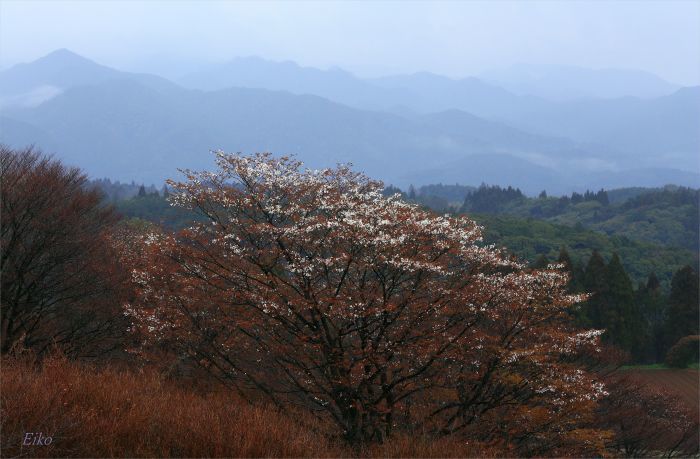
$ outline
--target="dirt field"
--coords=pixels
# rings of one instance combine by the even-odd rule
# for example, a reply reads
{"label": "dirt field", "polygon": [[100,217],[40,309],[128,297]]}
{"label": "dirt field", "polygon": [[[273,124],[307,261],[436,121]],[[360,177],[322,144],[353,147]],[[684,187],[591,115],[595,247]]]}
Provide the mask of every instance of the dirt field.
{"label": "dirt field", "polygon": [[700,409],[700,371],[692,369],[678,370],[654,369],[656,370],[629,370],[629,373],[643,382],[663,388],[680,396],[696,409]]}

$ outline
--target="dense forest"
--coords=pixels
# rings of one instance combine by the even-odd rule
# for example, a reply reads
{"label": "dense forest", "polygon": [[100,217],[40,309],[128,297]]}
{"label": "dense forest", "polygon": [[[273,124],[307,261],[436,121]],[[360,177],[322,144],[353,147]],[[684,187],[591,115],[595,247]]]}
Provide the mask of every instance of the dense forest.
{"label": "dense forest", "polygon": [[[314,172],[291,158],[216,153],[217,171],[192,172],[162,188],[88,180],[82,172],[32,150],[2,149],[2,280],[3,440],[12,456],[27,453],[20,446],[27,418],[62,440],[41,453],[51,456],[126,454],[130,456],[517,456],[690,455],[698,453],[698,416],[677,396],[640,383],[618,368],[629,363],[665,362],[671,368],[698,364],[698,258],[683,259],[686,248],[667,251],[669,276],[666,286],[653,270],[634,283],[621,258],[630,254],[641,258],[631,266],[643,266],[650,247],[665,247],[662,242],[634,241],[593,228],[493,212],[560,198],[527,198],[516,188],[433,186],[401,193],[344,166]],[[686,207],[691,189],[644,191],[612,203],[606,191],[572,196],[567,207],[594,203],[626,212],[672,202]],[[465,193],[461,205],[439,214],[425,204],[423,190],[453,198]],[[212,441],[212,435],[231,435],[252,418],[252,428],[229,442]],[[520,232],[522,245],[512,243]]]}

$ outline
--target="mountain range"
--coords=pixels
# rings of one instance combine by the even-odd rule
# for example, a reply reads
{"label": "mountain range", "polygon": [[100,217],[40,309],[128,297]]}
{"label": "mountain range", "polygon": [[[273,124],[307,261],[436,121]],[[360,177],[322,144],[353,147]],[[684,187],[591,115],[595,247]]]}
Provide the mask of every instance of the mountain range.
{"label": "mountain range", "polygon": [[97,177],[160,183],[166,177],[178,177],[176,167],[201,169],[213,166],[209,149],[250,152],[267,150],[277,154],[295,154],[313,168],[348,162],[372,176],[402,186],[441,182],[477,185],[482,182],[518,186],[526,192],[564,193],[589,188],[624,186],[657,186],[669,183],[692,186],[700,184],[697,161],[700,150],[700,88],[678,88],[670,84],[630,84],[641,93],[617,98],[614,84],[604,93],[616,97],[575,97],[547,97],[497,85],[494,80],[475,78],[453,79],[428,73],[364,79],[339,69],[325,70],[303,67],[291,62],[272,62],[257,58],[238,58],[224,64],[202,68],[174,81],[148,74],[124,72],[104,66],[66,50],[59,50],[35,61],[0,71],[0,141],[11,146],[34,144]]}
{"label": "mountain range", "polygon": [[671,94],[681,87],[669,82],[651,73],[637,70],[623,69],[589,69],[575,66],[555,65],[538,65],[521,63],[481,73],[479,77],[516,94],[536,96],[556,101],[567,101],[585,98],[613,98],[626,97],[653,98]]}

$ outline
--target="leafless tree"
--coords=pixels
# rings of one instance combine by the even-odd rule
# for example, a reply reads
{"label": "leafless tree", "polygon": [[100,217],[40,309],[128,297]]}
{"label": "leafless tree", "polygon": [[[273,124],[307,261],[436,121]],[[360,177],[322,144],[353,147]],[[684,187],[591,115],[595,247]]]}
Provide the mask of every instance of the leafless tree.
{"label": "leafless tree", "polygon": [[31,148],[15,150],[2,146],[0,150],[1,213],[0,218],[0,265],[1,287],[0,304],[1,324],[0,349],[3,355],[18,347],[30,348],[41,355],[54,345],[59,347],[68,355],[93,357],[111,350],[118,343],[113,339],[125,328],[119,312],[125,273],[116,265],[117,258],[110,247],[109,230],[117,219],[112,209],[102,205],[99,192],[85,188],[86,177],[79,169],[66,167],[59,162]]}

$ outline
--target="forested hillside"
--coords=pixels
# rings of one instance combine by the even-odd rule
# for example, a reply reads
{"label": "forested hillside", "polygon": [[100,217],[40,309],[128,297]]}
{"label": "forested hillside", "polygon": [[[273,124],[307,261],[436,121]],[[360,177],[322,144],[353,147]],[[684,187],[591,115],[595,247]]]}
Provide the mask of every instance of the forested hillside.
{"label": "forested hillside", "polygon": [[543,256],[553,263],[557,258],[560,250],[563,246],[569,251],[573,260],[578,263],[585,263],[595,249],[608,259],[614,252],[619,254],[625,269],[635,284],[645,281],[648,275],[653,272],[658,276],[664,288],[668,288],[674,271],[685,265],[697,265],[698,259],[697,254],[688,249],[655,243],[643,242],[614,234],[610,235],[578,226],[573,227],[530,218],[522,218],[500,215],[472,214],[473,218],[485,227],[485,241],[505,247],[518,256],[533,263]]}
{"label": "forested hillside", "polygon": [[573,193],[569,196],[551,197],[544,191],[536,198],[528,198],[518,188],[481,185],[478,189],[464,192],[464,200],[460,203],[453,199],[437,202],[435,198],[444,197],[438,191],[428,190],[417,194],[415,200],[439,211],[450,210],[473,214],[505,215],[520,218],[531,218],[574,227],[582,227],[614,236],[625,237],[634,240],[688,249],[697,252],[700,226],[699,215],[700,190],[684,187],[670,186],[654,189],[637,188],[579,193]]}

